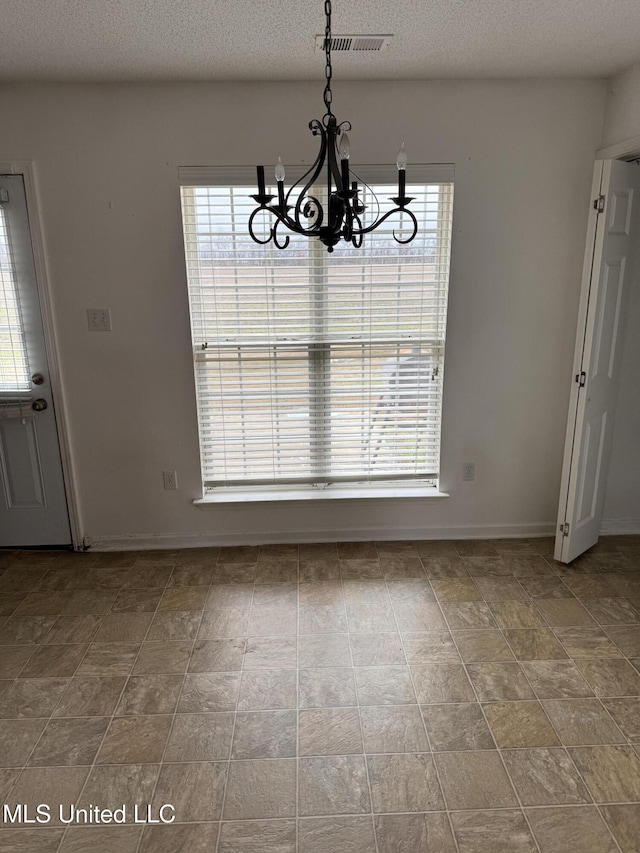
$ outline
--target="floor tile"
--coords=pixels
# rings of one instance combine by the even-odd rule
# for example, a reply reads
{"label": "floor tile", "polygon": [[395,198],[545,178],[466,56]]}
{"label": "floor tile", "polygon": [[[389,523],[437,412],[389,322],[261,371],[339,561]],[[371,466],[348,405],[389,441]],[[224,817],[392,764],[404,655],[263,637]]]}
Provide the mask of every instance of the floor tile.
{"label": "floor tile", "polygon": [[357,559],[377,559],[377,551],[374,542],[338,542],[338,556],[340,560]]}
{"label": "floor tile", "polygon": [[177,674],[186,672],[190,658],[193,641],[149,641],[143,643],[140,648],[138,657],[133,668],[133,675],[166,674]]}
{"label": "floor tile", "polygon": [[465,702],[475,700],[475,695],[464,668],[461,664],[424,664],[410,666],[417,699],[420,704],[455,702]]}
{"label": "floor tile", "polygon": [[298,652],[299,667],[303,668],[349,666],[352,664],[351,653],[348,634],[312,635],[299,637]]}
{"label": "floor tile", "polygon": [[77,675],[109,676],[128,675],[132,669],[140,647],[138,643],[91,643],[89,648],[77,671]]}
{"label": "floor tile", "polygon": [[574,597],[572,592],[562,579],[554,575],[547,577],[523,577],[519,578],[521,585],[532,599],[536,600],[540,598],[570,598]]}
{"label": "floor tile", "polygon": [[238,710],[259,710],[297,708],[297,674],[295,670],[258,670],[242,672],[238,703]]}
{"label": "floor tile", "polygon": [[371,805],[364,757],[357,755],[341,755],[335,756],[300,758],[298,762],[298,812],[300,816],[368,813],[371,809]]}
{"label": "floor tile", "polygon": [[456,540],[454,544],[457,552],[462,556],[493,556],[498,555],[498,551],[489,540]]}
{"label": "floor tile", "polygon": [[295,668],[297,661],[297,655],[296,640],[287,637],[265,638],[258,638],[248,637],[243,665],[245,670],[256,669],[274,668],[278,669]]}
{"label": "floor tile", "polygon": [[507,561],[501,556],[468,556],[463,558],[463,562],[469,573],[473,577],[489,577],[510,576],[512,573]]}
{"label": "floor tile", "polygon": [[411,664],[428,663],[460,663],[460,657],[451,634],[447,631],[432,631],[428,632],[403,634],[403,640],[404,650],[407,661]]}
{"label": "floor tile", "polygon": [[375,815],[375,829],[379,853],[432,853],[456,853],[456,848],[446,814],[441,811],[421,814],[405,814]]}
{"label": "floor tile", "polygon": [[352,604],[347,602],[346,607],[349,631],[357,633],[368,633],[396,631],[396,624],[390,604],[384,605]]}
{"label": "floor tile", "polygon": [[374,755],[367,758],[373,808],[375,813],[395,813],[420,812],[443,809],[444,803],[432,756],[427,754],[401,754],[399,755]]}
{"label": "floor tile", "polygon": [[126,573],[122,587],[124,589],[143,589],[163,587],[167,584],[172,570],[170,566],[139,566],[137,565]]}
{"label": "floor tile", "polygon": [[120,827],[110,826],[78,827],[70,826],[65,834],[63,843],[59,849],[59,853],[85,853],[90,850],[94,853],[136,853],[142,831],[142,827]]}
{"label": "floor tile", "polygon": [[356,853],[371,853],[375,848],[375,843],[372,822],[370,817],[326,817],[300,820],[298,825],[299,839],[299,853]]}
{"label": "floor tile", "polygon": [[21,719],[19,720],[4,720],[0,729],[0,767],[20,767],[25,764],[42,733],[46,724],[44,719]]}
{"label": "floor tile", "polygon": [[187,564],[179,565],[175,567],[169,580],[167,588],[191,586],[209,586],[213,579],[214,570],[212,565],[208,565],[204,561],[202,565],[193,564],[191,565]]}
{"label": "floor tile", "polygon": [[523,804],[529,806],[591,803],[592,799],[573,762],[565,750],[560,748],[538,748],[529,749],[504,750],[502,754],[508,772]]}
{"label": "floor tile", "polygon": [[113,718],[96,760],[96,764],[130,764],[157,763],[162,760],[164,748],[171,728],[172,717],[165,715]]}
{"label": "floor tile", "polygon": [[541,660],[564,659],[568,658],[568,654],[558,641],[550,629],[505,629],[504,634],[515,655],[518,660]]}
{"label": "floor tile", "polygon": [[354,605],[358,604],[367,605],[377,605],[388,607],[390,599],[386,582],[383,580],[344,580],[343,585],[344,599],[347,604]]}
{"label": "floor tile", "polygon": [[479,751],[469,752],[436,753],[434,758],[438,771],[448,809],[477,809],[518,807],[518,802],[497,751]]}
{"label": "floor tile", "polygon": [[640,673],[625,660],[608,659],[610,660],[578,660],[576,664],[597,696],[611,697],[633,695],[640,696]]}
{"label": "floor tile", "polygon": [[256,570],[255,581],[257,584],[277,582],[297,582],[298,578],[298,563],[297,559],[287,560],[282,561],[264,562],[259,559]]}
{"label": "floor tile", "polygon": [[387,580],[386,585],[389,596],[393,604],[405,602],[434,602],[436,599],[433,589],[429,581],[425,579],[406,579],[404,580]]}
{"label": "floor tile", "polygon": [[202,619],[198,633],[198,639],[242,638],[247,636],[249,624],[249,613],[247,609],[241,608],[223,608],[225,609],[205,610]]}
{"label": "floor tile", "polygon": [[81,615],[61,615],[43,639],[43,644],[77,644],[86,643],[94,639],[105,617],[93,614],[83,614]]}
{"label": "floor tile", "polygon": [[603,704],[623,733],[630,741],[640,741],[640,697],[630,698],[608,699],[603,700]]}
{"label": "floor tile", "polygon": [[506,554],[502,557],[515,577],[519,578],[534,578],[554,575],[554,571],[547,561],[542,556],[534,554]]}
{"label": "floor tile", "polygon": [[226,640],[196,640],[188,667],[189,672],[238,671],[242,668],[242,664],[246,643],[245,639],[230,639]]}
{"label": "floor tile", "polygon": [[256,573],[256,563],[228,563],[218,562],[215,567],[214,578],[214,583],[222,583],[226,584],[233,583],[245,583],[254,581]]}
{"label": "floor tile", "polygon": [[[81,796],[77,803],[79,808],[87,808],[92,804],[100,804],[100,807],[112,809],[121,807],[123,803],[127,805],[126,822],[133,823],[134,817],[132,812],[134,804],[145,804],[150,803],[158,775],[159,766],[155,763],[130,765],[96,766],[91,769]],[[70,802],[63,799],[58,802]],[[172,802],[170,799],[163,802]]]}
{"label": "floor tile", "polygon": [[[556,635],[571,657],[592,659],[621,657],[620,651],[600,628],[563,627],[554,629]],[[618,628],[611,628],[607,631],[621,630]]]}
{"label": "floor tile", "polygon": [[585,782],[596,802],[605,803],[640,802],[640,759],[631,746],[621,745],[570,748],[569,751],[583,777]]}
{"label": "floor tile", "polygon": [[95,642],[136,642],[144,639],[152,619],[152,615],[148,613],[111,613],[106,616],[94,638]]}
{"label": "floor tile", "polygon": [[351,652],[354,666],[383,666],[406,663],[405,655],[399,633],[359,634],[351,633],[350,638]]}
{"label": "floor tile", "polygon": [[586,574],[573,577],[568,576],[564,578],[564,581],[574,595],[581,599],[586,598],[594,599],[611,597],[616,595],[615,587],[604,577],[598,574]]}
{"label": "floor tile", "polygon": [[528,601],[527,593],[516,578],[512,578],[498,577],[494,578],[490,577],[476,577],[475,582],[483,597],[487,602],[508,601]]}
{"label": "floor tile", "polygon": [[118,702],[126,681],[125,677],[113,676],[96,677],[86,676],[75,676],[69,682],[53,715],[57,717],[90,716],[107,716],[113,713]]}
{"label": "floor tile", "polygon": [[640,612],[625,599],[612,597],[614,598],[589,598],[581,599],[581,602],[596,622],[603,626],[627,624],[636,624],[640,623]]}
{"label": "floor tile", "polygon": [[537,661],[523,662],[521,667],[539,699],[559,699],[588,697],[593,695],[593,691],[576,665],[571,661],[559,660],[555,661]]}
{"label": "floor tile", "polygon": [[519,700],[534,699],[535,695],[528,682],[519,663],[512,662],[489,662],[485,663],[468,664],[467,671],[480,701],[503,700]]}
{"label": "floor tile", "polygon": [[240,679],[240,673],[217,672],[219,673],[199,673],[187,674],[177,708],[177,713],[198,713],[232,711],[236,709]]}
{"label": "floor tile", "polygon": [[525,702],[501,702],[489,703],[483,706],[488,721],[497,744],[499,748],[556,746],[560,743],[540,703],[527,701]]}
{"label": "floor tile", "polygon": [[93,763],[109,723],[109,719],[105,717],[91,717],[89,718],[63,719],[54,719],[49,722],[29,761],[30,766],[85,765]]}
{"label": "floor tile", "polygon": [[30,657],[36,649],[31,645],[6,645],[0,647],[0,677],[9,679],[17,677]]}
{"label": "floor tile", "polygon": [[398,627],[401,632],[419,632],[446,629],[446,624],[439,605],[435,602],[422,602],[418,601],[408,602],[394,602],[393,607]]}
{"label": "floor tile", "polygon": [[234,759],[283,758],[296,757],[297,722],[297,713],[291,710],[271,710],[273,711],[237,712],[231,756]]}
{"label": "floor tile", "polygon": [[299,754],[303,756],[340,755],[363,753],[363,740],[361,732],[360,717],[357,708],[330,708],[332,709],[308,710],[300,711],[298,717],[298,744]]}
{"label": "floor tile", "polygon": [[205,760],[227,760],[230,756],[234,719],[233,713],[214,713],[210,714],[179,714],[175,717],[166,748],[164,760],[168,762],[175,762]]}
{"label": "floor tile", "polygon": [[75,673],[88,649],[88,644],[76,644],[72,645],[40,645],[35,650],[20,674],[20,678],[69,677]]}
{"label": "floor tile", "polygon": [[392,556],[380,555],[380,565],[382,572],[382,576],[387,579],[407,579],[424,577],[425,573],[420,559],[417,555],[413,556]]}
{"label": "floor tile", "polygon": [[96,568],[107,568],[132,567],[140,555],[139,551],[120,551],[118,552],[107,552],[99,553],[95,565]]}
{"label": "floor tile", "polygon": [[497,628],[497,623],[489,605],[483,601],[442,601],[440,605],[450,629],[481,628]]}
{"label": "floor tile", "polygon": [[0,719],[45,717],[51,714],[66,689],[69,679],[65,678],[33,678],[16,680],[0,701]]}
{"label": "floor tile", "polygon": [[52,592],[31,592],[16,610],[16,617],[29,617],[36,616],[55,615],[59,614],[71,596],[71,592]]}
{"label": "floor tile", "polygon": [[349,706],[357,705],[356,694],[353,670],[349,668],[322,668],[322,669],[299,670],[299,708],[311,708]]}
{"label": "floor tile", "polygon": [[640,848],[640,805],[636,803],[632,805],[604,805],[601,810],[605,820],[619,845],[622,853],[637,853]]}
{"label": "floor tile", "polygon": [[5,801],[9,792],[17,780],[20,774],[20,769],[0,768],[0,800]]}
{"label": "floor tile", "polygon": [[471,578],[434,578],[431,582],[432,587],[439,601],[479,601],[484,598],[475,583]]}
{"label": "floor tile", "polygon": [[173,805],[180,820],[189,822],[219,820],[222,811],[223,795],[228,766],[226,762],[216,762],[202,761],[194,763],[172,764],[162,764],[153,800],[155,809],[168,802]]}
{"label": "floor tile", "polygon": [[131,589],[121,590],[118,594],[112,608],[112,612],[155,612],[159,602],[163,594],[163,587],[158,588],[146,589]]}
{"label": "floor tile", "polygon": [[422,711],[433,751],[455,751],[485,749],[496,749],[494,741],[478,703],[468,703],[464,704],[428,705],[423,706]]}
{"label": "floor tile", "polygon": [[196,636],[202,618],[200,613],[191,611],[173,612],[155,613],[146,640],[169,640],[192,639]]}
{"label": "floor tile", "polygon": [[301,605],[299,609],[299,628],[300,634],[322,634],[347,631],[348,626],[345,606],[342,602],[337,604],[317,605]]}
{"label": "floor tile", "polygon": [[296,820],[285,820],[223,822],[221,826],[218,853],[296,853]]}
{"label": "floor tile", "polygon": [[205,586],[180,586],[168,587],[164,592],[158,606],[158,611],[169,610],[202,610],[209,593],[209,585]]}
{"label": "floor tile", "polygon": [[618,853],[617,848],[604,822],[595,807],[584,807],[529,809],[526,813],[533,832],[542,853],[556,853],[563,850],[568,851],[574,849],[583,853]]}
{"label": "floor tile", "polygon": [[10,829],[0,829],[0,853],[32,853],[36,850],[40,853],[57,853],[65,828],[51,829],[42,828],[38,829]]}
{"label": "floor tile", "polygon": [[[276,759],[271,761],[259,760],[235,761],[230,763],[223,818],[227,820],[252,820],[264,818],[291,817],[296,815],[296,761],[292,759]],[[300,762],[310,760],[301,758]]]}
{"label": "floor tile", "polygon": [[359,705],[391,705],[415,703],[416,699],[408,667],[394,666],[390,667],[355,667],[356,687]]}
{"label": "floor tile", "polygon": [[299,577],[301,582],[310,581],[335,580],[341,578],[340,566],[338,562],[337,558],[322,559],[306,559],[301,556],[299,564]]}
{"label": "floor tile", "polygon": [[115,713],[121,715],[171,714],[175,711],[183,681],[183,675],[136,675],[129,678]]}
{"label": "floor tile", "polygon": [[215,584],[210,589],[205,606],[205,610],[237,609],[242,610],[248,610],[252,602],[254,589],[253,584],[244,583],[246,584]]}
{"label": "floor tile", "polygon": [[463,661],[467,663],[513,660],[513,655],[501,632],[493,629],[471,629],[467,630],[453,630],[453,636]]}
{"label": "floor tile", "polygon": [[578,600],[574,599],[544,599],[537,602],[537,606],[549,625],[553,627],[562,626],[594,626],[595,622]]}
{"label": "floor tile", "polygon": [[0,645],[36,644],[41,642],[55,623],[58,617],[50,615],[46,616],[11,616],[0,628]]}
{"label": "floor tile", "polygon": [[537,607],[533,603],[522,601],[507,600],[503,601],[492,601],[490,607],[500,628],[533,628],[546,627],[545,621]]}
{"label": "floor tile", "polygon": [[[77,801],[90,769],[86,767],[43,767],[25,768],[9,795],[6,802],[13,809],[15,805],[20,803],[28,806],[28,811],[33,815],[38,804],[46,804],[51,806],[51,820],[47,828],[60,825],[58,810],[56,806],[60,804],[72,804]],[[104,807],[110,807],[105,801]]]}
{"label": "floor tile", "polygon": [[507,810],[503,811],[475,811],[452,814],[452,824],[460,853],[537,853],[537,847],[523,814],[520,810]]}
{"label": "floor tile", "polygon": [[251,611],[248,633],[254,637],[281,635],[297,635],[297,608],[295,604],[285,606],[269,605],[256,605],[254,601]]}
{"label": "floor tile", "polygon": [[628,626],[613,626],[607,627],[607,633],[610,638],[621,650],[626,657],[636,657],[640,656],[640,626],[636,625],[630,625]]}
{"label": "floor tile", "polygon": [[541,702],[563,744],[574,746],[624,742],[625,738],[614,723],[600,701],[594,698],[548,700]]}
{"label": "floor tile", "polygon": [[416,705],[394,705],[392,706],[377,706],[361,707],[360,712],[365,750],[368,754],[381,753],[406,753],[429,752],[429,747],[422,718],[419,709]]}

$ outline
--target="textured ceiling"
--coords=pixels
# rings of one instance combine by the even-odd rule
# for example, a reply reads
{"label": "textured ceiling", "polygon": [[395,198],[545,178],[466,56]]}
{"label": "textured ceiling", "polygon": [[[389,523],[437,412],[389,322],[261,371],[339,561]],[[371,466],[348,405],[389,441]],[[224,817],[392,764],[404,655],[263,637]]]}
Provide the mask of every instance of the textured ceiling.
{"label": "textured ceiling", "polygon": [[[0,80],[97,81],[210,80],[322,80],[322,55],[314,51],[314,35],[324,32],[323,0],[2,0],[0,7]],[[333,33],[394,33],[391,49],[383,53],[334,54],[334,71],[337,79],[406,79],[488,77],[604,77],[640,61],[640,0],[399,0],[333,0]]]}

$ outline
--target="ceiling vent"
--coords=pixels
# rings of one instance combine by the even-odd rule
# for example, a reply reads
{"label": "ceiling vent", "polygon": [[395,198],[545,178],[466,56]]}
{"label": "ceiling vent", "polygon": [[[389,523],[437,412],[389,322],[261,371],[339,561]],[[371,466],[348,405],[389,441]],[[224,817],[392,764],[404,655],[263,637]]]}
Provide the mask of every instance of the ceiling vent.
{"label": "ceiling vent", "polygon": [[[381,51],[388,48],[394,35],[333,35],[331,41],[331,48],[332,52]],[[323,51],[325,35],[317,35],[315,38],[315,47],[316,51]]]}

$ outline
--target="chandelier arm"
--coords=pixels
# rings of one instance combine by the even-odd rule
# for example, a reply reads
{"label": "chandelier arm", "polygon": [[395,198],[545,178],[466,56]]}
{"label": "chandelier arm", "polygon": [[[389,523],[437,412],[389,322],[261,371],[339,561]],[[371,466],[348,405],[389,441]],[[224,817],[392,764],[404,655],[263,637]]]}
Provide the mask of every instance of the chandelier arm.
{"label": "chandelier arm", "polygon": [[274,225],[271,230],[272,238],[275,245],[278,249],[283,250],[287,248],[289,244],[290,240],[289,236],[285,234],[284,240],[282,244],[278,241],[277,229],[282,220],[278,220]]}
{"label": "chandelier arm", "polygon": [[300,215],[303,202],[305,198],[312,198],[319,213],[319,221],[314,224],[313,228],[319,227],[323,219],[323,212],[322,207],[315,197],[308,195],[310,189],[316,181],[322,170],[326,156],[327,142],[327,135],[325,130],[321,123],[314,120],[310,123],[310,127],[314,135],[320,135],[321,139],[319,153],[312,167],[291,188],[287,194],[287,202],[293,190],[305,180],[307,181],[299,194],[295,206],[295,221],[299,227],[303,227],[300,220]]}
{"label": "chandelier arm", "polygon": [[404,244],[412,241],[417,234],[418,226],[417,220],[413,212],[406,208],[395,207],[379,218],[374,221],[371,225],[361,228],[354,232],[358,236],[367,234],[372,232],[391,216],[399,212],[407,214],[413,222],[413,228],[411,236],[406,240],[401,240],[397,238],[394,231],[393,235],[396,242]]}

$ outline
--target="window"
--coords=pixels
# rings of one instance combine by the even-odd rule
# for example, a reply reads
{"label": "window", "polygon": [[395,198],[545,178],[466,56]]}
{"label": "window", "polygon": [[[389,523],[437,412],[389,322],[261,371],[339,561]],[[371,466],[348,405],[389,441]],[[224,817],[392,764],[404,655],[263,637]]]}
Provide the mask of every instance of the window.
{"label": "window", "polygon": [[[380,230],[366,236],[362,250],[340,244],[331,255],[319,242],[293,235],[287,250],[255,244],[248,235],[247,220],[253,208],[254,170],[181,169],[183,218],[204,488],[282,486],[421,480],[435,485],[439,468],[440,427],[453,194],[452,167],[412,167],[407,193],[416,198],[410,206],[420,225],[414,242],[403,246],[392,240],[403,224],[391,217]],[[397,188],[382,182],[383,169],[360,170],[384,206]]]}

